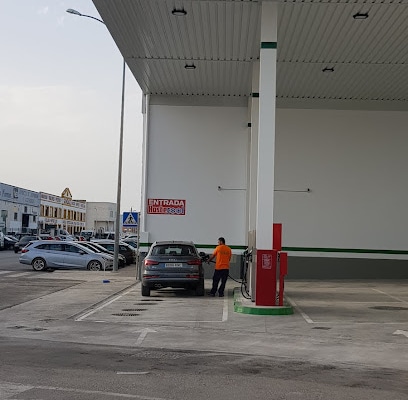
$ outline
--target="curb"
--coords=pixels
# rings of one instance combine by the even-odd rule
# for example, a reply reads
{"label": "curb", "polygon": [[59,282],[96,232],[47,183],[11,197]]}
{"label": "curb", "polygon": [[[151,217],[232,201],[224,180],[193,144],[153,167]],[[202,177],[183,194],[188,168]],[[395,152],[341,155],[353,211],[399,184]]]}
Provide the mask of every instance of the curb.
{"label": "curb", "polygon": [[118,295],[122,294],[130,288],[137,285],[140,282],[138,281],[134,283],[109,295],[105,299],[98,301],[100,302],[95,303],[81,311],[70,316],[66,319],[75,319],[91,311],[92,311],[110,300]]}
{"label": "curb", "polygon": [[257,306],[254,304],[243,304],[244,299],[242,297],[240,291],[239,293],[239,288],[235,287],[233,291],[234,301],[234,312],[246,314],[257,315],[290,315],[294,314],[293,307],[289,305],[279,306]]}

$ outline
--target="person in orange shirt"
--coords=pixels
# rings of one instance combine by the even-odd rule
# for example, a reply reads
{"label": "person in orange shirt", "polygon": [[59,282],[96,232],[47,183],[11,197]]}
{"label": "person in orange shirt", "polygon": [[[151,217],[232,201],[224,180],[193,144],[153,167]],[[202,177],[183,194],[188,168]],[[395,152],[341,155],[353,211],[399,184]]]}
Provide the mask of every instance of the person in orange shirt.
{"label": "person in orange shirt", "polygon": [[[216,261],[215,268],[213,278],[213,283],[211,291],[209,293],[210,296],[214,297],[218,289],[219,297],[224,297],[224,292],[229,273],[230,261],[232,253],[231,248],[225,245],[225,240],[222,236],[218,240],[218,245],[215,249],[213,253],[208,260],[208,263],[212,261],[216,257]],[[219,287],[218,286],[221,279],[221,283]]]}

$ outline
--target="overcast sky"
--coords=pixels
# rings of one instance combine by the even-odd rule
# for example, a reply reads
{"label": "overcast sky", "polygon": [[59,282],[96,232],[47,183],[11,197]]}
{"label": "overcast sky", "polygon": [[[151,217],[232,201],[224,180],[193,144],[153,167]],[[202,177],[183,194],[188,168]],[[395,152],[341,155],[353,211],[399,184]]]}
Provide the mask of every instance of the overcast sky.
{"label": "overcast sky", "polygon": [[[0,77],[0,182],[31,190],[60,195],[65,187],[69,187],[75,200],[116,202],[120,122],[122,57],[105,25],[91,19],[68,14],[65,9],[72,8],[86,14],[100,18],[91,0],[0,0],[0,44],[1,48]],[[127,68],[122,187],[122,211],[139,210],[140,203],[142,122],[141,105],[142,93],[136,81]]]}

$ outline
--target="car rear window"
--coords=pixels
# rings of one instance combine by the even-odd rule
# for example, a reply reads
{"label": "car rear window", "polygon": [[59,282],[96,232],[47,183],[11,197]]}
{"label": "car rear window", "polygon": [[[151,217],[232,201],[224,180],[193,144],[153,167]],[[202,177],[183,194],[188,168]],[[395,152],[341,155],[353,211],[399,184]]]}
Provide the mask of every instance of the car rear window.
{"label": "car rear window", "polygon": [[151,255],[156,256],[162,255],[181,256],[196,256],[197,254],[194,247],[193,246],[185,245],[170,244],[166,245],[156,245],[152,250]]}
{"label": "car rear window", "polygon": [[31,241],[36,240],[36,237],[34,236],[25,236],[21,238],[20,241],[22,243]]}

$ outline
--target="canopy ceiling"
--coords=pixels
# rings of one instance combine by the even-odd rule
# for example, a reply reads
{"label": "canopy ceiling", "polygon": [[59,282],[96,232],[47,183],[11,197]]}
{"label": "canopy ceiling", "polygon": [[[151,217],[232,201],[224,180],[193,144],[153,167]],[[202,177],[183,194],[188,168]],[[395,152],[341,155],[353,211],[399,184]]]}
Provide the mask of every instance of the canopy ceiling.
{"label": "canopy ceiling", "polygon": [[[278,105],[289,106],[304,105],[310,107],[331,104],[352,104],[370,108],[408,109],[408,0],[376,0],[366,1],[330,0],[279,1],[277,89]],[[260,23],[261,1],[215,0],[114,0],[93,0],[96,7],[144,93],[155,95],[178,95],[241,98],[247,98],[251,93],[251,85],[253,61],[258,60],[260,52]],[[176,16],[171,13],[174,8],[186,10],[186,16]],[[355,14],[369,14],[367,19],[355,19]],[[194,65],[196,69],[185,69],[186,65]]]}

